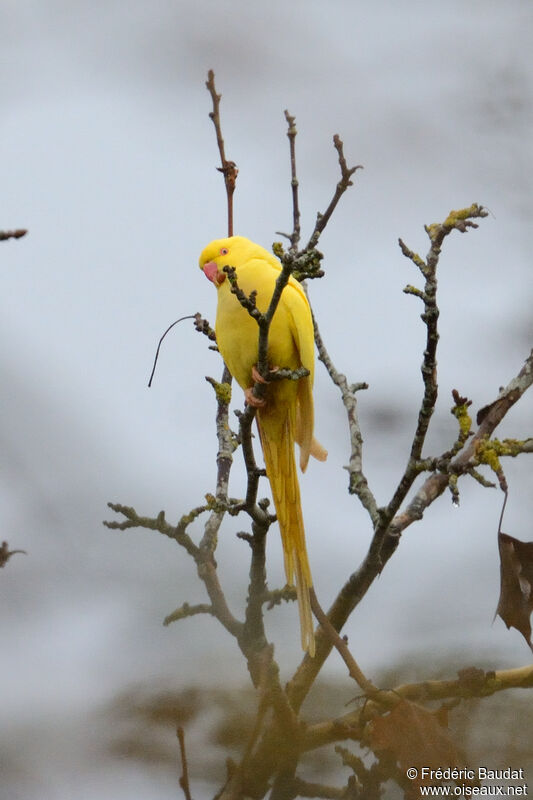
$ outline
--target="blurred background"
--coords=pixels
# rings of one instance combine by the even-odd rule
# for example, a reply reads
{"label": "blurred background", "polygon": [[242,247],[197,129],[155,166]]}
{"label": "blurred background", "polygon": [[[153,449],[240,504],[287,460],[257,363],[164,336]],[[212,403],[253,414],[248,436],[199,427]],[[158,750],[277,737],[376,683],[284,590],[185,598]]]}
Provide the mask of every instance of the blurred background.
{"label": "blurred background", "polygon": [[[216,295],[197,267],[198,254],[209,240],[225,234],[225,198],[205,81],[208,68],[215,69],[227,154],[240,168],[235,201],[235,230],[269,247],[292,223],[286,109],[296,116],[298,173],[304,237],[334,191],[339,172],[331,135],[340,133],[349,164],[364,164],[321,239],[326,277],[310,286],[312,302],[333,361],[353,381],[367,381],[371,388],[358,396],[367,476],[380,504],[388,501],[406,462],[421,395],[420,366],[424,343],[420,301],[401,293],[406,283],[420,284],[420,276],[397,248],[398,236],[422,255],[428,250],[423,224],[443,220],[450,210],[479,202],[491,210],[478,230],[447,239],[440,264],[440,395],[425,453],[436,456],[456,438],[456,422],[449,412],[453,387],[472,399],[476,411],[517,373],[532,345],[531,281],[533,10],[529,0],[450,2],[271,1],[120,0],[4,0],[0,9],[0,229],[29,228],[25,239],[0,242],[1,477],[0,498],[1,539],[28,554],[13,556],[0,574],[0,772],[5,800],[119,800],[137,797],[159,800],[180,796],[175,720],[187,725],[194,798],[209,797],[222,782],[232,713],[239,719],[249,676],[232,639],[210,618],[198,617],[164,628],[162,618],[184,602],[206,601],[192,562],[174,543],[153,531],[108,531],[101,520],[115,518],[105,503],[121,502],[148,516],[164,509],[171,523],[214,490],[216,447],[213,393],[204,376],[221,377],[220,358],[186,321],[165,339],[152,389],[146,386],[159,336],[174,319],[199,311],[214,323]],[[531,654],[519,633],[492,619],[500,590],[496,532],[502,493],[463,480],[459,509],[446,494],[404,536],[401,547],[346,626],[354,654],[369,677],[451,676],[462,667],[502,668],[530,663]],[[316,382],[317,435],[330,452],[327,464],[312,464],[301,482],[311,561],[319,597],[325,607],[363,556],[370,540],[369,520],[346,490],[349,443],[341,399],[319,364]],[[513,743],[515,767],[524,767],[527,721],[508,709],[526,706],[518,694],[491,703],[469,744],[486,759],[511,757],[500,742]],[[217,557],[229,603],[238,616],[246,593],[249,547],[235,536],[244,521],[230,519],[222,529]],[[531,463],[524,457],[504,464],[511,490],[503,529],[519,539],[531,540]],[[286,680],[300,661],[297,609],[285,606],[270,612],[268,627]],[[314,702],[316,715],[342,713],[354,690],[334,653]],[[499,437],[531,435],[532,397],[526,395],[501,426]],[[273,534],[269,543],[269,586],[283,585],[280,544]],[[237,458],[230,492],[241,495],[245,480]]]}

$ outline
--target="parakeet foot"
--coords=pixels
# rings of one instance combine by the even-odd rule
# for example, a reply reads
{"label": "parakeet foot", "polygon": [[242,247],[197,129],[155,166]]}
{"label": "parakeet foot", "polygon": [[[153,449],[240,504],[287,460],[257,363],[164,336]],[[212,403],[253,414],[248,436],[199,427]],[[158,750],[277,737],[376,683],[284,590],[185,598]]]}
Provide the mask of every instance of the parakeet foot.
{"label": "parakeet foot", "polygon": [[267,384],[268,382],[258,371],[255,364],[252,367],[252,377],[253,381],[262,384]]}
{"label": "parakeet foot", "polygon": [[[254,408],[260,408],[264,407],[266,403],[265,399],[258,398],[254,395],[252,386],[244,390],[245,400],[246,404],[251,406]],[[262,380],[261,383],[266,383],[266,381]]]}

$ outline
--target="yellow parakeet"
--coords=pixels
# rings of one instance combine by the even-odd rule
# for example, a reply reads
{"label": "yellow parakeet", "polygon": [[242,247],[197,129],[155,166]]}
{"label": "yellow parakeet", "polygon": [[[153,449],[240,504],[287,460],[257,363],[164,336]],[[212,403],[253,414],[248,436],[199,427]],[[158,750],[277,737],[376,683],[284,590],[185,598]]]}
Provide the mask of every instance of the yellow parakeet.
{"label": "yellow parakeet", "polygon": [[300,468],[305,472],[310,454],[323,462],[328,452],[313,438],[314,418],[312,390],[314,367],[314,335],[310,307],[301,285],[292,276],[284,289],[270,326],[268,340],[268,361],[270,367],[297,369],[302,366],[309,370],[310,375],[296,381],[287,379],[270,382],[266,387],[265,400],[259,405],[251,392],[257,372],[259,327],[232,292],[223,267],[227,265],[235,268],[238,285],[247,295],[256,290],[256,306],[263,314],[268,309],[281,268],[280,262],[264,248],[239,235],[213,241],[202,251],[199,262],[201,268],[218,289],[218,303],[215,329],[218,347],[230,372],[245,392],[247,402],[257,406],[257,419],[267,474],[271,487],[282,539],[287,583],[296,585],[300,617],[302,646],[312,657],[315,646],[309,592],[312,580],[306,547],[299,487],[294,456],[294,442],[300,446]]}

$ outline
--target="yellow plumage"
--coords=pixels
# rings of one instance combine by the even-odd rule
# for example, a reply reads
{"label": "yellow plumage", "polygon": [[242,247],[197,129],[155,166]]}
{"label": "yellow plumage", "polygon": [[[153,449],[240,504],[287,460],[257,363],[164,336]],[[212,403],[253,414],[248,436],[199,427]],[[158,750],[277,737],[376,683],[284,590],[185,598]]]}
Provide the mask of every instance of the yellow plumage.
{"label": "yellow plumage", "polygon": [[[257,418],[267,475],[270,482],[282,539],[287,581],[290,585],[296,584],[301,627],[302,647],[314,656],[314,634],[309,595],[312,579],[307,553],[299,487],[294,456],[294,442],[300,445],[300,468],[305,472],[310,454],[323,461],[328,454],[313,437],[314,417],[312,392],[314,367],[314,337],[311,313],[307,299],[299,283],[291,277],[283,291],[269,330],[268,345],[268,360],[271,367],[296,369],[302,365],[310,371],[310,375],[297,381],[281,380],[269,383],[266,388],[265,405],[257,409]],[[265,249],[243,237],[235,236],[211,242],[202,252],[199,265],[218,288],[216,331],[218,347],[230,372],[244,391],[253,386],[252,370],[258,359],[258,325],[232,294],[222,266],[234,266],[239,287],[248,295],[253,291],[257,292],[257,307],[263,313],[268,309],[281,268],[279,261]]]}

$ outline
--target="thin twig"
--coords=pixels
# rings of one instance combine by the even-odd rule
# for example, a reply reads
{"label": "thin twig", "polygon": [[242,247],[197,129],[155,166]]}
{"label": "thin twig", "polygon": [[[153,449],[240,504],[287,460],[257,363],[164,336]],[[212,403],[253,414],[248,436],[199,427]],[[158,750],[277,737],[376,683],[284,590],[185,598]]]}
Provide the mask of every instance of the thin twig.
{"label": "thin twig", "polygon": [[275,284],[274,291],[267,310],[265,314],[258,320],[259,330],[258,355],[257,367],[260,374],[264,377],[268,377],[269,370],[267,357],[268,345],[268,336],[271,323],[281,298],[282,293],[289,281],[292,271],[292,267],[284,263]]}
{"label": "thin twig", "polygon": [[287,109],[284,111],[288,127],[287,135],[289,139],[290,152],[291,172],[292,205],[293,207],[293,229],[290,238],[290,251],[297,252],[298,246],[300,239],[300,216],[298,190],[299,184],[296,169],[296,164],[295,143],[297,132],[295,117],[290,115]]}
{"label": "thin twig", "polygon": [[359,169],[363,169],[362,165],[358,165],[353,167],[348,167],[343,150],[343,143],[337,133],[333,138],[334,147],[337,151],[339,164],[341,171],[341,177],[336,187],[333,197],[324,213],[318,213],[316,223],[312,234],[305,250],[312,250],[316,247],[319,237],[327,225],[340,199],[345,192],[353,183],[351,176]]}
{"label": "thin twig", "polygon": [[[207,547],[202,548],[197,546],[186,532],[188,525],[202,513],[215,508],[210,518],[214,529],[218,529],[223,511],[216,511],[217,505],[215,497],[207,505],[195,508],[189,514],[183,515],[176,527],[167,524],[163,510],[156,518],[140,517],[133,508],[118,504],[108,503],[109,508],[126,517],[126,522],[111,522],[105,521],[104,524],[107,528],[124,530],[136,527],[140,527],[161,532],[181,545],[195,561],[199,577],[204,584],[212,605],[214,615],[225,628],[238,639],[241,635],[243,624],[234,617],[228,606],[219,581],[212,551]],[[213,531],[209,531],[208,541],[210,544]]]}
{"label": "thin twig", "polygon": [[350,386],[345,376],[337,371],[327,350],[316,320],[313,315],[314,334],[319,359],[324,365],[334,384],[339,388],[348,419],[351,447],[350,461],[347,468],[349,475],[349,492],[358,496],[362,504],[369,514],[374,527],[378,524],[379,516],[377,504],[363,471],[363,440],[358,417],[356,391],[369,388],[365,382]]}
{"label": "thin twig", "polygon": [[232,377],[225,364],[220,383],[211,382],[214,388],[217,402],[216,423],[216,429],[218,445],[217,459],[216,498],[221,505],[221,510],[214,509],[204,528],[204,534],[200,543],[200,549],[203,553],[212,555],[216,549],[218,532],[224,516],[224,508],[229,506],[228,493],[229,479],[233,458],[233,443],[232,434],[229,424],[229,406],[231,399],[231,389]]}
{"label": "thin twig", "polygon": [[388,535],[389,524],[398,511],[423,467],[420,461],[426,436],[437,398],[438,391],[437,378],[437,345],[439,337],[437,326],[439,311],[436,300],[437,286],[437,268],[443,241],[454,229],[463,232],[479,226],[470,219],[486,217],[488,212],[476,203],[459,211],[451,211],[443,223],[424,226],[431,243],[425,262],[418,254],[414,253],[400,240],[401,252],[414,263],[425,278],[424,290],[418,293],[424,304],[424,312],[421,317],[426,326],[426,345],[423,356],[422,373],[424,390],[408,462],[392,497],[386,508],[381,509],[381,520],[374,533],[374,537],[369,550],[370,559],[382,560],[381,549],[383,542]]}
{"label": "thin twig", "polygon": [[104,525],[110,529],[123,530],[140,527],[152,530],[156,530],[174,540],[184,548],[194,558],[198,557],[198,548],[186,531],[188,526],[201,514],[211,509],[209,504],[197,507],[182,517],[176,526],[172,526],[165,520],[165,512],[161,511],[156,518],[143,517],[138,515],[134,508],[109,502],[108,507],[127,518],[124,522],[104,521]]}
{"label": "thin twig", "polygon": [[211,604],[197,604],[192,606],[187,603],[183,603],[181,607],[180,607],[170,614],[166,616],[162,625],[167,626],[172,623],[180,620],[200,614],[206,614],[214,616],[214,610]]}
{"label": "thin twig", "polygon": [[348,646],[346,640],[339,635],[322,609],[316,596],[314,588],[310,588],[310,594],[311,608],[317,620],[324,630],[333,645],[337,650],[346,664],[350,675],[358,684],[367,696],[374,696],[378,694],[380,690],[366,677],[358,665],[350,651]]}
{"label": "thin twig", "polygon": [[263,596],[263,603],[266,604],[266,610],[270,610],[283,602],[291,602],[296,601],[297,595],[295,587],[287,585],[281,589],[267,591]]}
{"label": "thin twig", "polygon": [[221,95],[217,94],[215,84],[215,76],[214,71],[210,69],[208,72],[208,79],[206,82],[206,87],[211,95],[213,106],[213,111],[209,113],[209,116],[214,123],[218,147],[221,159],[222,167],[226,162],[224,140],[222,134],[220,120],[220,105]]}
{"label": "thin twig", "polygon": [[211,341],[216,342],[216,333],[207,320],[203,318],[199,312],[194,315],[195,325],[195,330],[205,335]]}
{"label": "thin twig", "polygon": [[470,218],[481,218],[487,216],[487,211],[476,203],[459,211],[452,211],[443,223],[428,225],[425,229],[430,240],[430,247],[425,262],[420,256],[409,249],[400,238],[399,243],[402,253],[414,263],[425,279],[424,289],[415,291],[411,285],[405,289],[410,294],[417,294],[424,303],[424,312],[421,317],[426,327],[426,345],[423,356],[422,371],[424,391],[407,466],[395,492],[382,517],[381,533],[385,531],[388,523],[397,512],[420,471],[419,463],[424,443],[438,395],[436,352],[439,336],[437,325],[439,314],[436,298],[437,292],[437,268],[444,239],[454,230],[464,232],[469,228],[478,227]]}
{"label": "thin twig", "polygon": [[233,236],[233,197],[238,173],[238,169],[234,161],[226,159],[224,141],[222,134],[220,116],[220,103],[221,95],[217,94],[215,84],[215,75],[213,70],[209,70],[206,86],[211,95],[213,106],[213,111],[208,114],[214,124],[221,161],[221,167],[216,169],[223,174],[225,185],[227,200],[228,237]]}
{"label": "thin twig", "polygon": [[192,800],[190,790],[187,759],[185,745],[185,738],[183,729],[180,725],[177,729],[177,735],[179,743],[182,768],[182,774],[179,779],[179,783],[184,793],[186,800]]}

